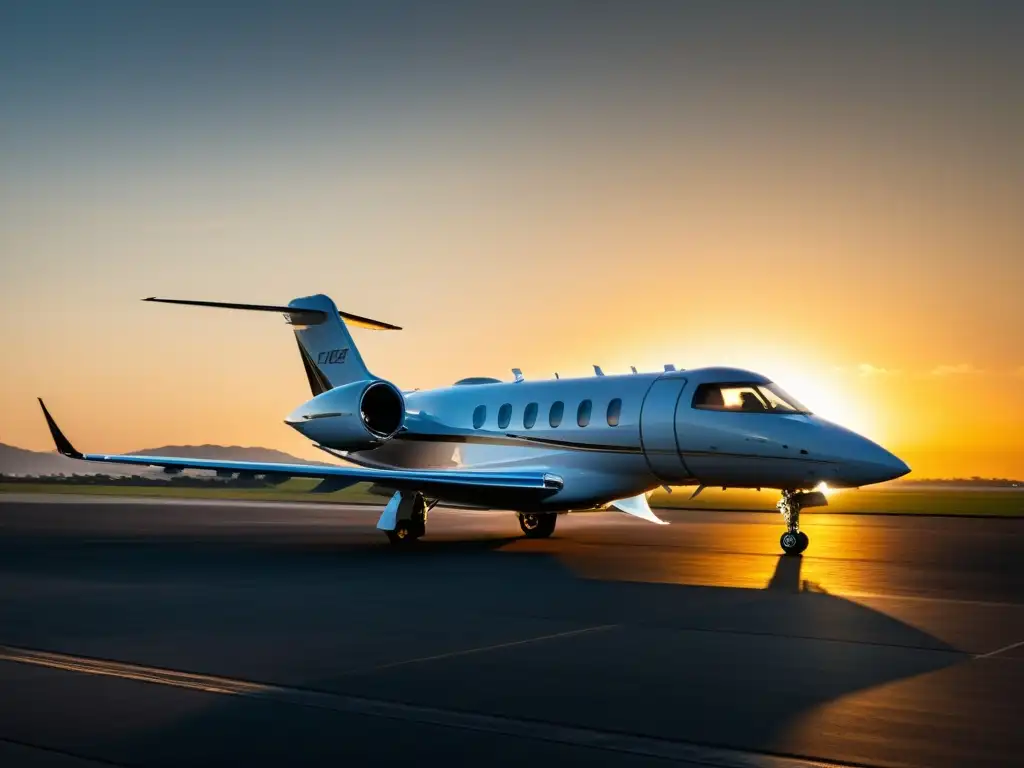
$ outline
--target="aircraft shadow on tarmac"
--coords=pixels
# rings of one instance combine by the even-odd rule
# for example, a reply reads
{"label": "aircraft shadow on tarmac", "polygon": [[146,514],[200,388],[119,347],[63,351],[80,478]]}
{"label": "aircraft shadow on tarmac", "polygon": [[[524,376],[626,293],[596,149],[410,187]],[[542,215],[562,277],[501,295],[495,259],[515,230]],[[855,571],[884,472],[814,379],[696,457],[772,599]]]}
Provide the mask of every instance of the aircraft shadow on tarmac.
{"label": "aircraft shadow on tarmac", "polygon": [[[100,637],[116,636],[132,658],[111,649],[109,658],[334,693],[768,752],[808,754],[791,727],[806,713],[846,696],[955,665],[967,656],[929,634],[868,607],[830,594],[801,579],[801,557],[781,557],[763,590],[580,578],[555,554],[498,550],[519,537],[499,537],[475,540],[423,542],[413,553],[387,553],[379,545],[327,546],[283,540],[245,547],[154,539],[98,548],[50,563],[65,576],[106,571],[111,580],[161,584],[147,603],[111,604],[108,595],[91,607],[89,595],[46,608],[35,647],[86,655]],[[200,706],[148,727],[120,733],[108,757],[129,762],[161,753],[168,762],[227,759],[252,765],[283,765],[296,755],[352,758],[360,739],[343,739],[362,720],[342,719],[324,725],[325,714],[279,706],[273,728],[264,727],[268,712],[239,697],[208,695]],[[406,754],[430,755],[431,746],[409,741]],[[175,648],[146,645],[165,633],[174,637]],[[520,639],[576,631],[588,631],[523,644]],[[28,570],[46,569],[46,555],[23,563]],[[397,726],[388,751],[402,748],[402,728]],[[312,721],[332,731],[331,737],[309,733]],[[115,617],[128,614],[132,620],[123,627]]]}

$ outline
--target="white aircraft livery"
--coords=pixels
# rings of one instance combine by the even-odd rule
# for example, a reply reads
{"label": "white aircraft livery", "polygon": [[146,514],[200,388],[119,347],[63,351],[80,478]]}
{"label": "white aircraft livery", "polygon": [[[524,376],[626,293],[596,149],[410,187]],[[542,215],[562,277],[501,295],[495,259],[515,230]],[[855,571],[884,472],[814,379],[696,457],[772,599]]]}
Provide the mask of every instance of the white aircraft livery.
{"label": "white aircraft livery", "polygon": [[650,493],[659,487],[696,486],[695,496],[707,487],[780,489],[785,529],[779,541],[785,554],[802,554],[809,540],[800,527],[800,509],[828,504],[819,487],[852,488],[896,479],[910,471],[905,463],[872,441],[815,415],[768,378],[750,371],[723,367],[638,373],[607,375],[596,365],[595,376],[531,381],[515,368],[513,382],[481,377],[463,379],[446,388],[405,391],[371,373],[352,339],[347,325],[383,330],[401,330],[396,326],[340,311],[328,296],[295,298],[287,307],[151,298],[146,301],[282,313],[293,328],[313,397],[285,417],[286,423],[349,467],[225,461],[136,455],[83,454],[75,449],[39,399],[58,451],[67,456],[88,461],[163,467],[170,472],[192,469],[265,476],[321,478],[318,490],[335,490],[366,481],[391,496],[377,524],[393,544],[404,545],[425,535],[428,511],[436,504],[515,511],[526,537],[546,537],[553,533],[559,513],[613,509],[656,524],[663,523],[647,504]]}

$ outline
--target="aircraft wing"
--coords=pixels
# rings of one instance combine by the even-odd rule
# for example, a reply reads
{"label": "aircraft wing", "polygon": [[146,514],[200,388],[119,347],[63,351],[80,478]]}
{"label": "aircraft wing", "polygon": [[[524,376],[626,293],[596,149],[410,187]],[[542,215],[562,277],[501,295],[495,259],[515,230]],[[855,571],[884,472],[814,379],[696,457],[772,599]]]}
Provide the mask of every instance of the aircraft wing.
{"label": "aircraft wing", "polygon": [[297,464],[210,460],[204,459],[137,455],[83,454],[77,450],[59,428],[40,397],[39,401],[58,452],[68,457],[94,462],[141,465],[168,468],[214,470],[291,477],[330,479],[335,481],[370,482],[397,490],[417,491],[429,496],[458,498],[479,495],[484,498],[500,499],[503,494],[515,496],[517,500],[542,500],[560,491],[563,484],[559,476],[539,471],[500,472],[496,471],[396,469],[373,469],[361,467],[323,466]]}

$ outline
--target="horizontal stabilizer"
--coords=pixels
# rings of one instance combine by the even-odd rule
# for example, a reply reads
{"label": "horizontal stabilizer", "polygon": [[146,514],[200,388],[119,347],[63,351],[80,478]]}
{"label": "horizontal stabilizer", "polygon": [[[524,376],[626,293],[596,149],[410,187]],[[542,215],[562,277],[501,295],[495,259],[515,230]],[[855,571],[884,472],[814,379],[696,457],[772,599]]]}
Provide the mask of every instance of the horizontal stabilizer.
{"label": "horizontal stabilizer", "polygon": [[[322,311],[313,309],[302,309],[286,306],[264,305],[188,300],[181,300],[152,297],[148,297],[142,301],[183,305],[221,308],[252,311],[271,312],[287,315],[291,324],[304,325],[315,325],[326,321],[326,313]],[[346,312],[338,311],[339,316],[351,325],[374,330],[403,330],[399,326]]]}
{"label": "horizontal stabilizer", "polygon": [[610,506],[625,513],[643,520],[657,524],[664,525],[669,523],[660,519],[652,512],[645,494],[640,494],[636,496],[611,502]]}

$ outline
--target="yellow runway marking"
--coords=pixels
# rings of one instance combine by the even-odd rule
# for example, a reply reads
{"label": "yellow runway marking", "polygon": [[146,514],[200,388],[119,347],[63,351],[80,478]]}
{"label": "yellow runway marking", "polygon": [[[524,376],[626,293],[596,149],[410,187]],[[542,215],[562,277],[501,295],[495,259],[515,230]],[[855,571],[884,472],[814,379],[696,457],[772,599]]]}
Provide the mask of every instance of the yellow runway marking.
{"label": "yellow runway marking", "polygon": [[65,671],[113,677],[220,694],[250,694],[268,690],[270,686],[224,678],[136,665],[120,662],[86,658],[35,650],[0,646],[0,660],[46,667]]}
{"label": "yellow runway marking", "polygon": [[983,659],[995,657],[1005,652],[1024,646],[1024,640],[1017,642],[984,654],[976,655],[974,659]]}

